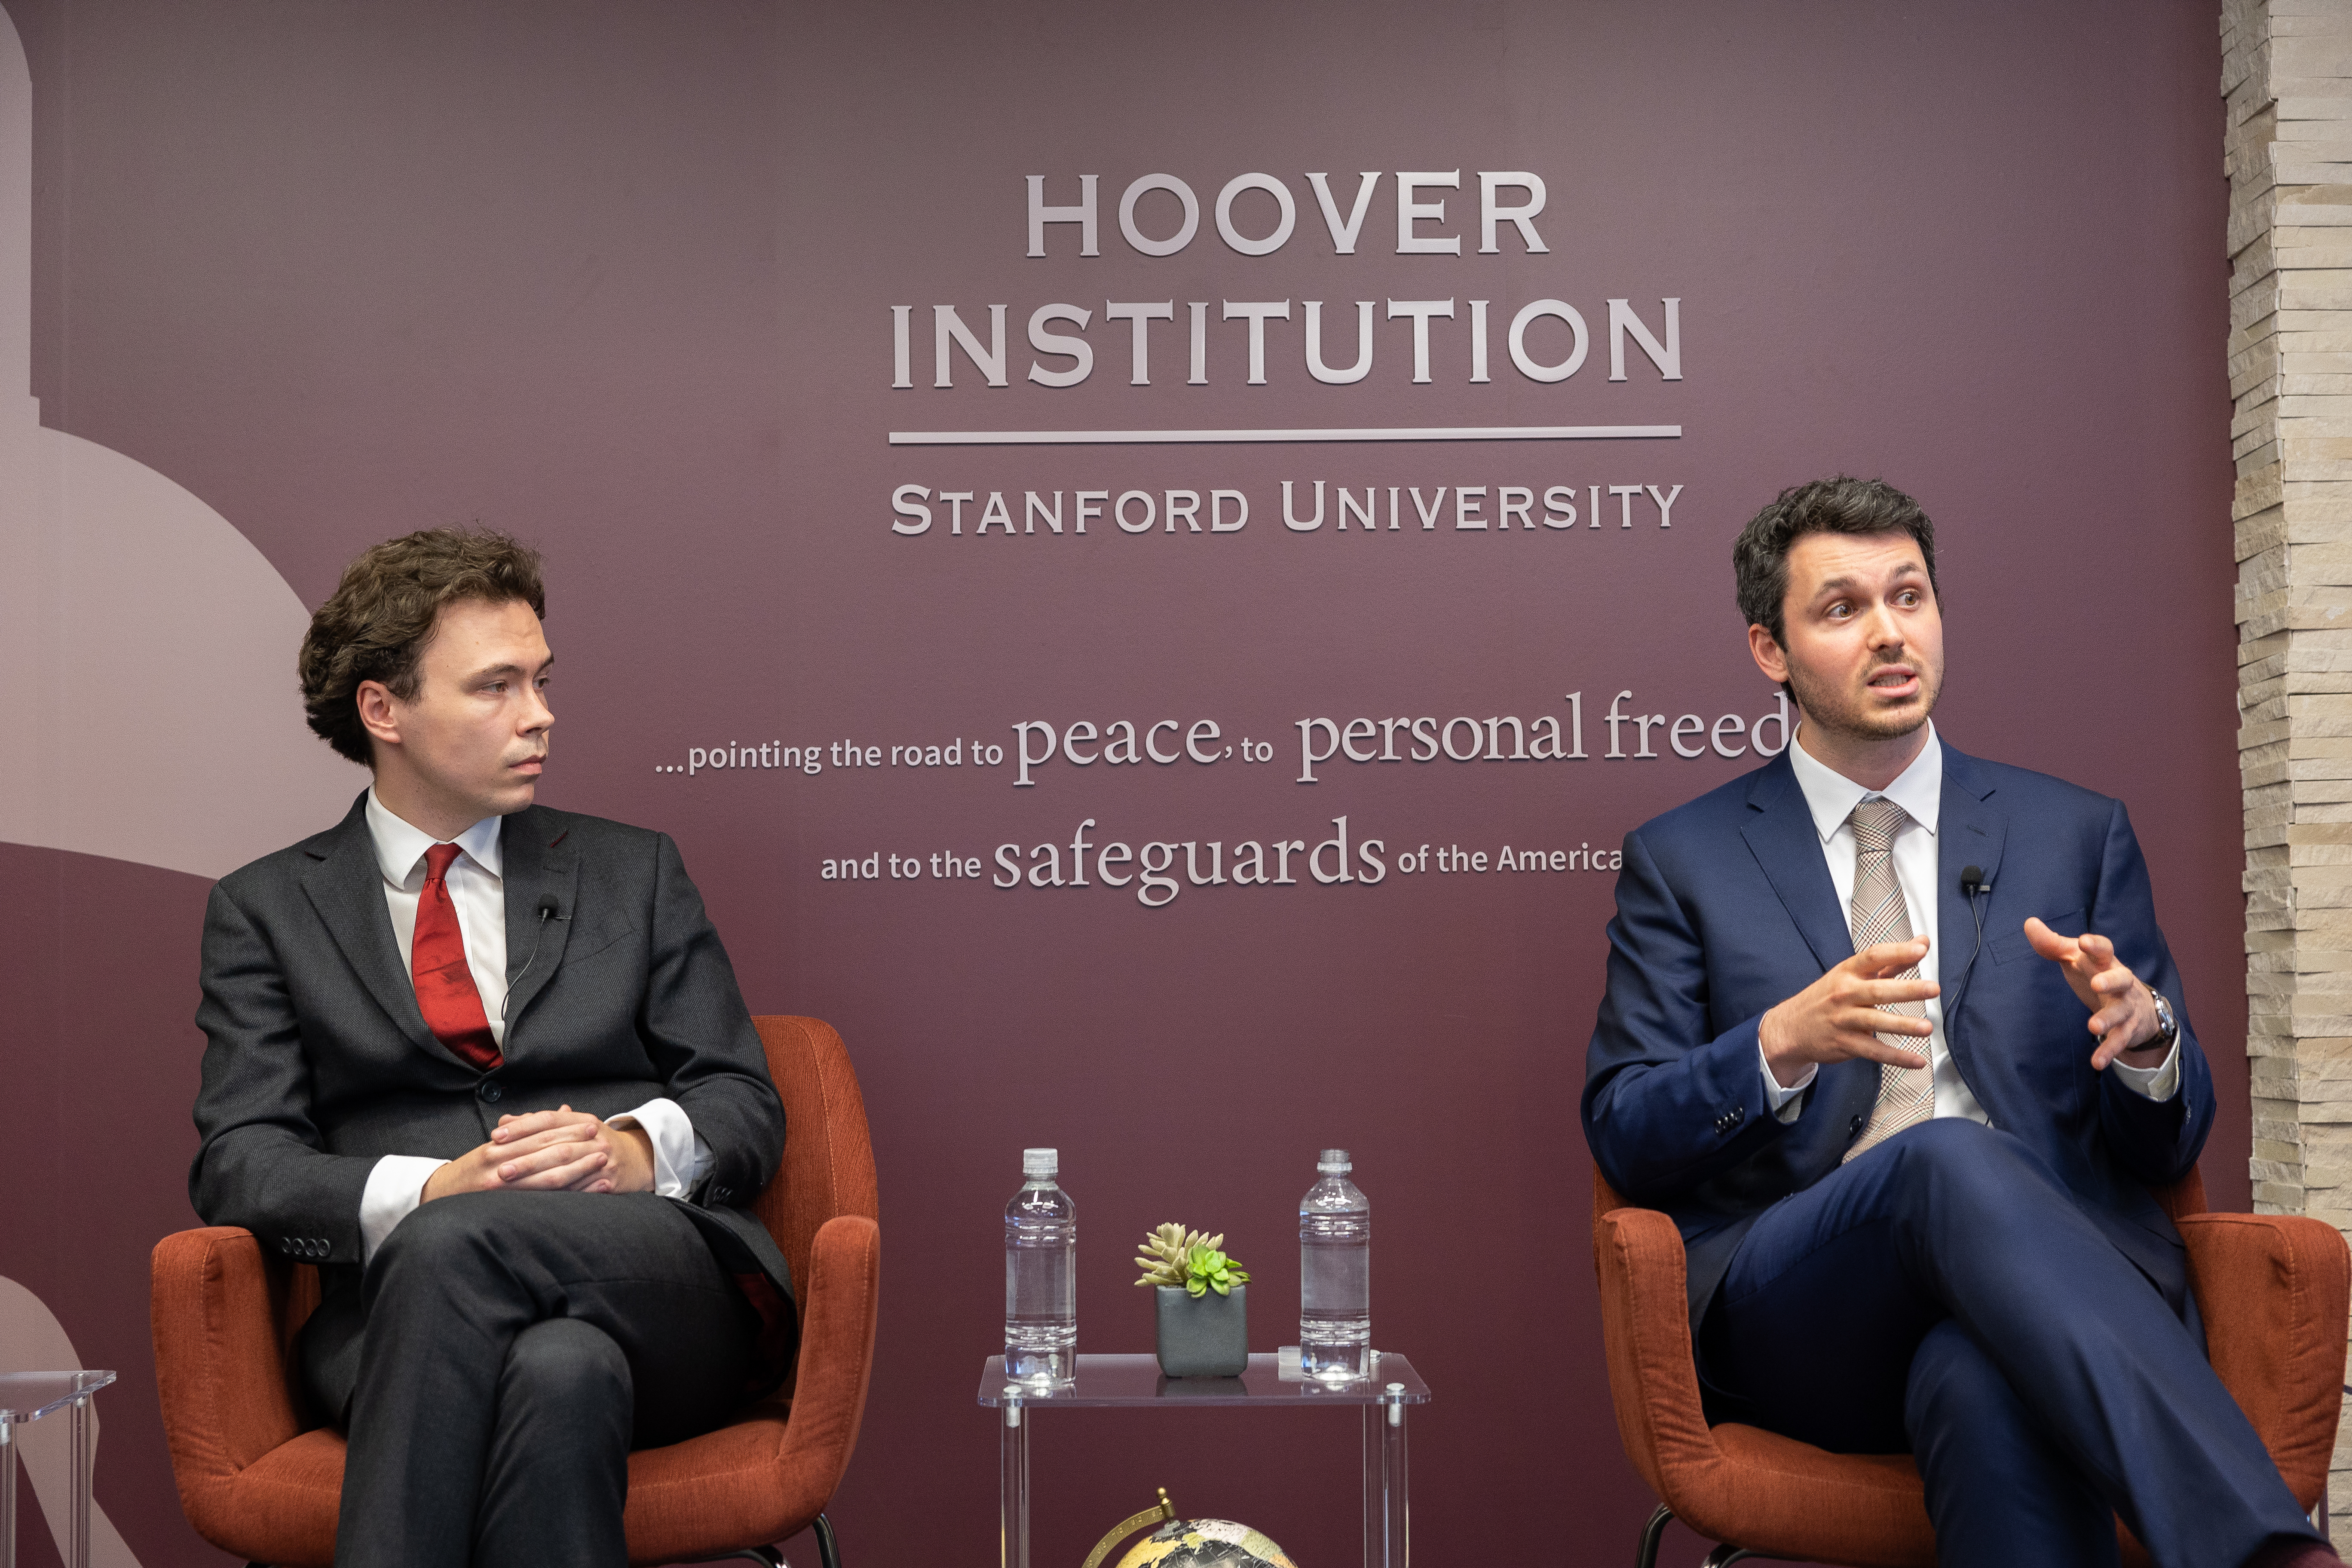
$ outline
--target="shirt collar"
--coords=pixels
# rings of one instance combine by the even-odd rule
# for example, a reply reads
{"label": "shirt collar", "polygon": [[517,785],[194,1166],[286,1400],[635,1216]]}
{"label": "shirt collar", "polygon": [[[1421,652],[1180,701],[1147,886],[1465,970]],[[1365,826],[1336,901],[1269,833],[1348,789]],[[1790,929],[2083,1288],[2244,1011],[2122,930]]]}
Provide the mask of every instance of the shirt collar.
{"label": "shirt collar", "polygon": [[1868,790],[1811,756],[1796,739],[1788,747],[1792,768],[1824,846],[1862,801],[1882,795],[1897,805],[1933,837],[1937,829],[1942,776],[1940,742],[1930,721],[1927,742],[1916,758],[1883,791]]}
{"label": "shirt collar", "polygon": [[[422,864],[425,852],[438,841],[383,806],[372,785],[366,797],[366,818],[381,874],[389,884],[404,889]],[[452,840],[467,858],[494,878],[501,878],[500,816],[494,816],[482,819]]]}

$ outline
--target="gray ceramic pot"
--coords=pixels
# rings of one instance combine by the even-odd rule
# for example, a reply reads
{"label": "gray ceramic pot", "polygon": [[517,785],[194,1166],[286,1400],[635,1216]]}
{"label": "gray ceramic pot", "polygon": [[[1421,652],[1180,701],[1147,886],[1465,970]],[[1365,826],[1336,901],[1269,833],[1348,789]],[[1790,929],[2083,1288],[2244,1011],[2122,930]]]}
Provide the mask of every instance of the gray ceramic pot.
{"label": "gray ceramic pot", "polygon": [[1245,1285],[1236,1285],[1226,1297],[1211,1291],[1195,1300],[1181,1287],[1156,1286],[1157,1353],[1163,1373],[1170,1378],[1237,1376],[1247,1368]]}

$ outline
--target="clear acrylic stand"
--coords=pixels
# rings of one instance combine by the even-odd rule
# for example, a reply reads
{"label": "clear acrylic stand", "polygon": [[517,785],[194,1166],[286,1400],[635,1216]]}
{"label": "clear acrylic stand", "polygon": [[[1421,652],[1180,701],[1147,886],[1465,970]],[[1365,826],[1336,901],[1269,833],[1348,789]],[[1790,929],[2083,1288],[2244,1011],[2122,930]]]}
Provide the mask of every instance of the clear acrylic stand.
{"label": "clear acrylic stand", "polygon": [[89,1415],[95,1393],[117,1380],[113,1371],[69,1371],[0,1373],[0,1568],[16,1568],[17,1426],[43,1418],[62,1408],[68,1412],[71,1466],[64,1568],[89,1568],[94,1457],[94,1430]]}
{"label": "clear acrylic stand", "polygon": [[982,1367],[978,1403],[1000,1411],[1000,1568],[1029,1568],[1030,1433],[1036,1413],[1048,1408],[1147,1408],[1359,1406],[1362,1414],[1364,1568],[1410,1568],[1406,1409],[1430,1401],[1430,1390],[1402,1354],[1372,1352],[1369,1378],[1336,1387],[1282,1376],[1276,1355],[1254,1353],[1244,1374],[1237,1378],[1167,1379],[1151,1354],[1078,1355],[1074,1381],[1052,1390],[1006,1383],[1002,1356],[989,1358]]}

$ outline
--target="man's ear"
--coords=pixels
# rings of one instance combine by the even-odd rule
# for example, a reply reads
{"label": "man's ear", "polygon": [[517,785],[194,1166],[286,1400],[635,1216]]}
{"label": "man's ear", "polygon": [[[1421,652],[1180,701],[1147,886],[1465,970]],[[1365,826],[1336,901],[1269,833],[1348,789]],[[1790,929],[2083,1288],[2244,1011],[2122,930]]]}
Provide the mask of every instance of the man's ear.
{"label": "man's ear", "polygon": [[399,745],[402,741],[394,700],[387,687],[379,681],[368,680],[361,683],[353,696],[359,720],[373,742],[381,744]]}
{"label": "man's ear", "polygon": [[1788,679],[1788,662],[1785,653],[1769,628],[1760,624],[1751,624],[1747,631],[1752,657],[1760,671],[1775,685],[1783,684]]}

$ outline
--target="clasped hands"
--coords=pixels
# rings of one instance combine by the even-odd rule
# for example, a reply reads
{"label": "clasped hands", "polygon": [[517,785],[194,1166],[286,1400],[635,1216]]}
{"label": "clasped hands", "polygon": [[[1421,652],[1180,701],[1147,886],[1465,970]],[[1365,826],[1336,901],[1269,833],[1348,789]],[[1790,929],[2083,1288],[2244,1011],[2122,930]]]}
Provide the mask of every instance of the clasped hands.
{"label": "clasped hands", "polygon": [[641,1192],[654,1188],[655,1172],[650,1136],[639,1128],[615,1128],[593,1115],[564,1106],[556,1110],[502,1116],[489,1142],[442,1165],[425,1181],[421,1201],[467,1192],[507,1191]]}
{"label": "clasped hands", "polygon": [[[1759,1021],[1759,1044],[1776,1082],[1790,1089],[1811,1065],[1861,1058],[1907,1069],[1928,1065],[1923,1038],[1933,1032],[1927,1018],[1882,1011],[1888,1004],[1923,1002],[1940,994],[1939,984],[1916,977],[1893,978],[1920,963],[1929,949],[1926,938],[1866,947],[1832,968],[1802,991],[1766,1012]],[[2101,1071],[2120,1056],[2134,1067],[2155,1067],[2162,1058],[2151,1048],[2159,1026],[2149,989],[2116,958],[2111,941],[2088,931],[2079,938],[2062,938],[2036,917],[2024,921],[2024,932],[2035,953],[2060,965],[2071,988],[2092,1013],[2086,1026],[2096,1041],[2090,1065]],[[1880,1036],[1920,1037],[1924,1044],[1917,1050],[1888,1044]]]}

